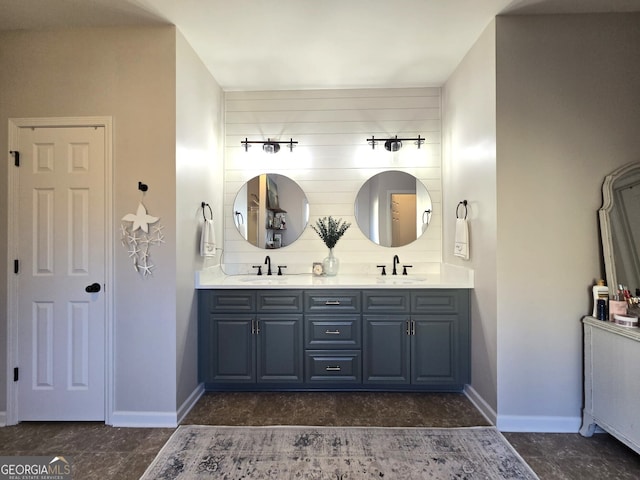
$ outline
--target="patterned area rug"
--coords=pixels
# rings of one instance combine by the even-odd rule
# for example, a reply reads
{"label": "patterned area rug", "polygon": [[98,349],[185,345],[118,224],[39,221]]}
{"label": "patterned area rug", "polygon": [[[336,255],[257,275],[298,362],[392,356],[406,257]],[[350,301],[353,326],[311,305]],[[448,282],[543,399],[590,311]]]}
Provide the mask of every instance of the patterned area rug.
{"label": "patterned area rug", "polygon": [[148,468],[141,480],[174,479],[272,479],[276,480],[301,479],[329,480],[376,479],[431,479],[489,480],[502,479],[538,479],[536,475],[495,427],[451,428],[316,427],[228,427],[187,425],[177,429]]}

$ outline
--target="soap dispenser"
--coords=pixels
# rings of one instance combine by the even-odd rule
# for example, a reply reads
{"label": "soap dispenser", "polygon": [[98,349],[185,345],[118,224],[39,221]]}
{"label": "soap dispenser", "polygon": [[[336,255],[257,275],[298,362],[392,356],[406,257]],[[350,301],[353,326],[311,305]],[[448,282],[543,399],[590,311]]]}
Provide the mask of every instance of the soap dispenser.
{"label": "soap dispenser", "polygon": [[593,286],[593,311],[592,316],[598,319],[597,305],[598,307],[598,300],[603,300],[607,303],[609,296],[609,292],[608,288],[605,284],[604,280],[600,279],[597,284]]}

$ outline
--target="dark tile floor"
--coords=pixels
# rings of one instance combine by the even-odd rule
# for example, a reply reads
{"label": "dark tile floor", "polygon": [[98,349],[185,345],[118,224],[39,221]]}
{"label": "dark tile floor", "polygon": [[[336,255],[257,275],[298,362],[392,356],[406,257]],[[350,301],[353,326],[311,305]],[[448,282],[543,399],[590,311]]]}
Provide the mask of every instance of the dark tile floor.
{"label": "dark tile floor", "polygon": [[[324,393],[206,393],[182,423],[186,424],[252,425],[289,424],[295,425],[394,426],[422,426],[445,427],[489,425],[463,394],[381,393]],[[172,433],[174,429],[116,428],[97,423],[53,423],[25,422],[15,426],[0,428],[0,456],[25,455],[63,455],[71,458],[74,471],[74,480],[115,479],[121,480],[138,479]],[[598,434],[591,438],[584,438],[577,434],[504,433],[506,437],[542,480],[640,479],[640,456],[606,434]]]}

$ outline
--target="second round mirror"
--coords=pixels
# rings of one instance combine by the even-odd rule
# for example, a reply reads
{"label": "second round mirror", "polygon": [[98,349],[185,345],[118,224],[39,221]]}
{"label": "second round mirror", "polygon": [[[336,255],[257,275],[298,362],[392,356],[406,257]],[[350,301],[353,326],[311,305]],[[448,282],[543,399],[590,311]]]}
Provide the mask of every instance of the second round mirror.
{"label": "second round mirror", "polygon": [[432,209],[432,204],[430,196],[425,186],[414,176],[405,172],[397,171],[387,171],[378,174],[368,179],[357,194],[355,206],[355,216],[359,227],[366,237],[378,245],[389,247],[398,247],[406,245],[418,239],[426,229],[430,220]]}

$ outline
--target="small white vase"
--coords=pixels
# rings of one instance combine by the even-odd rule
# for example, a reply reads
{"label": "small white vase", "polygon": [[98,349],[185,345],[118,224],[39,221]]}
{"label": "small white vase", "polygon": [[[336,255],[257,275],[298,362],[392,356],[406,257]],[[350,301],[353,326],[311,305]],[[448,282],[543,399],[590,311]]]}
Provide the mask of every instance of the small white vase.
{"label": "small white vase", "polygon": [[323,266],[324,274],[328,276],[333,276],[337,275],[339,268],[339,259],[335,257],[333,253],[333,249],[330,248],[328,256],[323,260]]}

